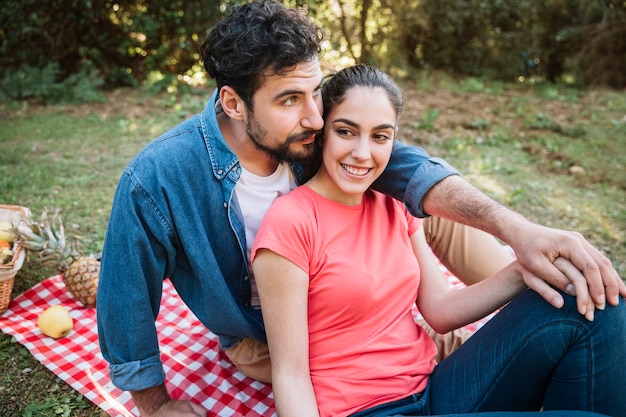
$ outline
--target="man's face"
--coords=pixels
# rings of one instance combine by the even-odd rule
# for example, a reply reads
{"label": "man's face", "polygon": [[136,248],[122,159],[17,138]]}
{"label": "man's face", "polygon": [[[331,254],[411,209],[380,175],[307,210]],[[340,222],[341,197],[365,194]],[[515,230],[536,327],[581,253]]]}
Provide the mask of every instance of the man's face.
{"label": "man's face", "polygon": [[315,137],[316,133],[323,128],[322,109],[322,101],[320,91],[322,76],[318,60],[314,60],[300,63],[294,69],[283,75],[272,74],[266,75],[263,83],[252,98],[253,108],[248,110],[247,116],[245,121],[247,134],[257,147],[279,162],[286,161],[295,161],[306,162],[313,155]]}

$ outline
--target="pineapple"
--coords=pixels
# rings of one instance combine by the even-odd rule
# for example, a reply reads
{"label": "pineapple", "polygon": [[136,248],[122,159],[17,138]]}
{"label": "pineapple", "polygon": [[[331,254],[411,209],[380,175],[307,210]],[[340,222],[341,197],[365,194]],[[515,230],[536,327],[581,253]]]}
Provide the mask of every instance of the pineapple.
{"label": "pineapple", "polygon": [[22,225],[15,230],[16,240],[25,248],[32,252],[42,265],[51,266],[63,275],[63,282],[72,295],[80,302],[88,307],[96,307],[96,295],[99,278],[100,262],[95,256],[83,256],[77,242],[68,240],[65,235],[63,224],[58,211],[49,219],[45,209],[42,214],[41,222],[28,221],[29,225]]}

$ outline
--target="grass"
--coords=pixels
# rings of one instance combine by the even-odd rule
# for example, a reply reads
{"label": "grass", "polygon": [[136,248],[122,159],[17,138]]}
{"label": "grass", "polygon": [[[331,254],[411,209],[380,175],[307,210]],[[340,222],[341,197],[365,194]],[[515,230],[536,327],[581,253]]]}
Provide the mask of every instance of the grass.
{"label": "grass", "polygon": [[[622,277],[626,276],[626,155],[626,94],[610,91],[579,91],[560,86],[517,86],[491,83],[477,79],[459,80],[430,78],[407,86],[408,99],[401,129],[406,139],[419,144],[435,155],[443,157],[459,168],[466,178],[497,200],[537,222],[555,227],[578,230],[611,258]],[[42,107],[26,104],[0,104],[0,203],[28,206],[36,217],[45,207],[60,208],[68,232],[80,238],[86,253],[101,251],[111,201],[119,175],[132,157],[152,138],[201,109],[208,97],[208,91],[153,95],[137,90],[121,90],[108,93],[106,102],[88,105]],[[0,416],[100,416],[100,411],[36,361],[25,348],[8,336],[0,334]],[[29,259],[16,278],[13,297],[55,273],[51,268],[42,268]]]}

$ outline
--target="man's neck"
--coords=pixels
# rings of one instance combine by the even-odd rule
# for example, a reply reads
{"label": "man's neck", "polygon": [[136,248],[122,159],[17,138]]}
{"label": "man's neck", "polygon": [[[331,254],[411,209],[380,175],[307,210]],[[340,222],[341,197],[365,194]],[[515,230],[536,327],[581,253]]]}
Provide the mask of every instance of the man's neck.
{"label": "man's neck", "polygon": [[217,117],[220,129],[226,141],[229,146],[237,156],[243,168],[252,173],[259,176],[268,176],[275,172],[279,163],[272,158],[264,151],[259,149],[247,135],[244,124],[238,121],[234,121],[223,113],[219,113]]}

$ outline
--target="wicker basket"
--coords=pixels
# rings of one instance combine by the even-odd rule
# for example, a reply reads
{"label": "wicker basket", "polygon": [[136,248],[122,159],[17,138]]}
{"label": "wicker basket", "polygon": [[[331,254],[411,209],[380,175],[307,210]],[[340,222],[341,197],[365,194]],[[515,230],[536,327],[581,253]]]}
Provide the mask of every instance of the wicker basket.
{"label": "wicker basket", "polygon": [[[11,294],[13,287],[15,276],[23,264],[26,257],[26,250],[19,245],[14,245],[13,252],[13,257],[11,262],[7,264],[0,264],[0,314],[4,313],[7,309],[11,299]],[[27,221],[30,216],[30,211],[25,207],[9,205],[0,205],[0,221],[9,221],[15,226]]]}

